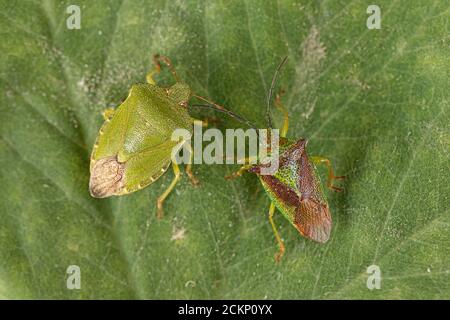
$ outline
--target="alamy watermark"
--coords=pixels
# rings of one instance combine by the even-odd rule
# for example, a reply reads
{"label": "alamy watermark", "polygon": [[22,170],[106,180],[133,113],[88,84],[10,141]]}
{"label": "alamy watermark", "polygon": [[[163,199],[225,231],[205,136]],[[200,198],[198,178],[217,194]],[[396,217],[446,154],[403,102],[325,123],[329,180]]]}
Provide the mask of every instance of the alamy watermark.
{"label": "alamy watermark", "polygon": [[377,265],[370,265],[367,269],[367,274],[369,274],[366,284],[368,289],[370,290],[377,289],[381,289],[381,271],[379,266]]}
{"label": "alamy watermark", "polygon": [[72,290],[77,289],[81,289],[81,270],[79,266],[77,265],[71,265],[66,269],[66,273],[68,274],[66,282],[66,285],[67,289]]}
{"label": "alamy watermark", "polygon": [[[226,129],[225,134],[225,138],[221,131],[213,128],[203,131],[203,126],[201,121],[194,121],[193,136],[189,130],[179,128],[173,131],[171,139],[179,142],[172,150],[172,161],[178,164],[256,164],[261,165],[261,175],[272,175],[278,170],[279,162],[279,130],[277,129]],[[203,148],[204,142],[209,143]]]}
{"label": "alamy watermark", "polygon": [[66,13],[70,15],[68,17],[66,20],[66,25],[67,29],[72,30],[77,29],[81,29],[81,11],[79,6],[77,5],[69,5],[66,9]]}
{"label": "alamy watermark", "polygon": [[366,25],[368,29],[381,29],[381,10],[379,6],[377,5],[373,5],[373,4],[368,6],[366,12],[371,15],[367,18]]}

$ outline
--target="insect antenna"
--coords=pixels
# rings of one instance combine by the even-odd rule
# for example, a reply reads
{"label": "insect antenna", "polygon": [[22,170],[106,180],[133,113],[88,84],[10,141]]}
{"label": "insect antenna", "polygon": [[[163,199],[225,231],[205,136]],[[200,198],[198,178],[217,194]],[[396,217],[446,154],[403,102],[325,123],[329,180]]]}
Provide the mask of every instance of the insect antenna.
{"label": "insect antenna", "polygon": [[273,76],[267,99],[267,107],[266,116],[269,128],[272,128],[271,109],[270,111],[271,104],[271,100],[273,95],[273,90],[275,86],[278,75],[280,70],[286,62],[289,56],[285,56],[279,64]]}
{"label": "insect antenna", "polygon": [[251,128],[257,130],[255,125],[244,117],[240,116],[224,107],[219,105],[204,98],[196,95],[193,96],[195,97],[206,102],[208,104],[193,104],[189,106],[193,107],[206,108],[212,109],[216,111],[224,113],[237,120],[240,122],[245,124]]}

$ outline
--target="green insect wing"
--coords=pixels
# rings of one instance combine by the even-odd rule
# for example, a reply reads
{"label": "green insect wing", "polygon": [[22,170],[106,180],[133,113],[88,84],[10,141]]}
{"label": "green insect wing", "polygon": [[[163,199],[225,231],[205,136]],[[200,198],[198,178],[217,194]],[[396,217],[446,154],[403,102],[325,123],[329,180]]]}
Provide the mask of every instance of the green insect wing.
{"label": "green insect wing", "polygon": [[181,149],[180,141],[171,141],[172,132],[176,129],[183,128],[192,133],[193,120],[188,114],[186,106],[191,93],[189,87],[183,83],[178,83],[167,89],[150,84],[137,84],[132,87],[127,98],[103,125],[100,130],[91,155],[89,188],[92,196],[99,198],[125,194],[136,191],[145,187],[157,180],[167,169],[171,162],[172,149],[178,145]]}
{"label": "green insect wing", "polygon": [[294,142],[283,138],[280,145],[280,150],[279,167],[277,171],[274,175],[261,175],[261,165],[250,168],[249,171],[257,174],[265,190],[278,209],[303,236],[314,241],[322,243],[328,241],[331,231],[332,221],[328,205],[315,167],[310,161],[306,152],[306,146],[307,142],[304,138]]}

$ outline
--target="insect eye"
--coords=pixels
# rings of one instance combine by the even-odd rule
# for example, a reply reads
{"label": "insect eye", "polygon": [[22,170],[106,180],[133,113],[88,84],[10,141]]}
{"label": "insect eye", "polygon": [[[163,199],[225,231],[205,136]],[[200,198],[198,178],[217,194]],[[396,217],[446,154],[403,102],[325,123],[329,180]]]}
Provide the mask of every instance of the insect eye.
{"label": "insect eye", "polygon": [[308,142],[308,140],[303,138],[297,141],[297,143],[298,147],[302,149],[303,149],[307,146]]}
{"label": "insect eye", "polygon": [[294,150],[292,154],[292,159],[295,160],[299,160],[301,156],[301,154],[300,150],[296,149],[298,150]]}

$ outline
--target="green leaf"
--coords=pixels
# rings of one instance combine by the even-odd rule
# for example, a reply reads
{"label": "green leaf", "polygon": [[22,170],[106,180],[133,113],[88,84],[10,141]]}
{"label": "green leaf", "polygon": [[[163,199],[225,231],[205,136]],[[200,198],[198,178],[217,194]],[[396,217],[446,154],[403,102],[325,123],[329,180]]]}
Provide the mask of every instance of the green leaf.
{"label": "green leaf", "polygon": [[[382,29],[369,31],[366,26],[368,1],[286,1],[268,2],[250,1],[77,1],[81,9],[81,30],[68,30],[66,8],[72,2],[42,1],[1,1],[0,8],[1,51],[0,64],[0,186],[0,298],[158,298],[265,298],[271,299],[324,298],[450,298],[450,209],[449,188],[450,116],[449,4],[444,1],[376,1],[381,9]],[[280,264],[273,263],[277,246],[267,218],[269,202],[255,175],[248,174],[229,182],[222,178],[238,167],[221,165],[196,165],[194,169],[202,185],[193,189],[185,177],[166,203],[166,217],[159,222],[155,217],[155,200],[173,178],[171,171],[145,190],[127,196],[102,200],[89,197],[88,186],[90,152],[102,121],[101,110],[119,105],[133,83],[144,82],[146,73],[151,67],[151,55],[158,52],[171,57],[180,75],[196,91],[265,127],[265,99],[273,72],[284,54],[290,57],[277,86],[287,90],[283,100],[290,113],[289,138],[310,138],[309,153],[330,157],[338,174],[347,175],[342,194],[327,192],[334,223],[330,241],[324,246],[304,239],[279,213],[275,219],[286,245],[286,254]],[[67,266],[78,265],[81,269],[81,290],[66,289]],[[366,285],[368,265],[381,267],[381,290],[369,290]],[[235,128],[236,122],[220,115],[220,128]],[[196,111],[196,116],[211,116],[215,113]],[[171,81],[167,73],[159,79]]]}

